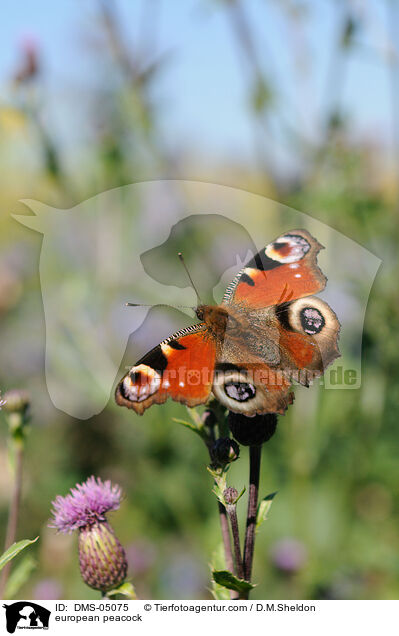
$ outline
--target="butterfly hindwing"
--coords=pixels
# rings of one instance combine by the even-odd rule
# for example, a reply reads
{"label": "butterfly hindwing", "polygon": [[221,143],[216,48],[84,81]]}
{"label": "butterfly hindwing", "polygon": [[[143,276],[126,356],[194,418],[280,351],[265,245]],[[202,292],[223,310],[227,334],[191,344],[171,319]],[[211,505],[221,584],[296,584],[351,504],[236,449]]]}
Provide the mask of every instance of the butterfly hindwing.
{"label": "butterfly hindwing", "polygon": [[244,303],[254,309],[288,302],[320,291],[325,287],[326,279],[317,265],[317,255],[322,247],[314,237],[305,230],[293,230],[280,236],[255,255],[240,272],[228,287],[222,302],[226,305],[234,303]]}
{"label": "butterfly hindwing", "polygon": [[279,369],[274,369],[263,363],[239,366],[233,365],[217,365],[213,387],[213,392],[216,398],[229,410],[250,417],[258,414],[273,413],[283,414],[289,405],[293,402],[294,396],[290,389],[291,383]]}
{"label": "butterfly hindwing", "polygon": [[115,398],[118,404],[132,409],[140,415],[150,406],[154,403],[162,404],[168,397],[192,407],[206,402],[209,397],[212,387],[214,371],[216,349],[214,341],[210,338],[203,323],[180,331],[164,341],[143,357],[122,379],[116,387]]}
{"label": "butterfly hindwing", "polygon": [[337,316],[327,303],[316,297],[310,297],[302,298],[273,308],[279,324],[280,333],[279,340],[282,367],[287,371],[287,376],[292,370],[292,378],[302,384],[307,384],[324,373],[325,369],[339,356],[338,341],[340,326]]}
{"label": "butterfly hindwing", "polygon": [[231,334],[226,330],[224,342],[217,360],[213,392],[219,401],[229,410],[248,416],[267,413],[284,413],[293,400],[293,394],[290,389],[292,381],[309,387],[313,380],[323,374],[328,365],[340,356],[337,344],[340,325],[338,319],[328,304],[316,297],[303,298],[280,305],[248,312],[248,326],[240,335],[238,327],[234,326]]}

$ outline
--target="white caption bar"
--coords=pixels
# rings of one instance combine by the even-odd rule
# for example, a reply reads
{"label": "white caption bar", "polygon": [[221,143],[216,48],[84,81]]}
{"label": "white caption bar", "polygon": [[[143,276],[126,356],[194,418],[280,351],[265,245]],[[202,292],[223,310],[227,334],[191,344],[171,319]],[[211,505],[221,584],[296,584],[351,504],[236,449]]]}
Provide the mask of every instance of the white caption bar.
{"label": "white caption bar", "polygon": [[399,601],[235,601],[112,601],[108,600],[94,601],[26,601],[6,601],[1,609],[0,627],[1,633],[28,636],[31,630],[35,630],[37,636],[42,632],[47,635],[70,634],[72,628],[74,636],[109,634],[111,628],[113,634],[144,634],[156,634],[156,630],[173,629],[185,634],[187,629],[203,630],[226,630],[229,635],[247,634],[249,629],[266,630],[271,634],[290,634],[311,636],[349,634],[352,630],[365,636],[379,634],[384,625],[396,625],[399,608]]}

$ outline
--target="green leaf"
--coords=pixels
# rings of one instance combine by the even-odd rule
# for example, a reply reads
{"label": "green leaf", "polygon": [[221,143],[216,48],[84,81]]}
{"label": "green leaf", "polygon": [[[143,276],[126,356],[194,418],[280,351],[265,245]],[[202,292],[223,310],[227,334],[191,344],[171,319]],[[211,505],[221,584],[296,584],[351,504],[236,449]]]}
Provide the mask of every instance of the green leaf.
{"label": "green leaf", "polygon": [[212,573],[213,579],[217,584],[226,588],[240,592],[247,591],[253,589],[254,585],[244,579],[240,579],[235,576],[230,572],[226,570],[222,570],[220,571],[213,571]]}
{"label": "green leaf", "polygon": [[[210,567],[211,572],[222,570],[226,568],[224,548],[223,543],[220,543],[213,553],[211,562]],[[212,576],[212,585],[211,592],[213,597],[217,600],[230,600],[230,594],[227,588],[222,586],[217,583]]]}
{"label": "green leaf", "polygon": [[197,434],[203,439],[207,441],[208,436],[206,431],[205,431],[203,423],[201,417],[198,412],[193,409],[187,409],[191,419],[191,421],[187,421],[182,419],[176,418],[172,418],[174,422],[176,422],[191,430]]}
{"label": "green leaf", "polygon": [[125,582],[106,593],[106,597],[113,598],[119,596],[123,596],[131,600],[137,600],[137,598],[134,587],[131,582]]}
{"label": "green leaf", "polygon": [[215,600],[231,600],[230,594],[228,589],[218,584],[214,581],[213,580],[213,585],[210,591],[211,591],[212,595]]}
{"label": "green leaf", "polygon": [[237,504],[240,499],[246,491],[246,487],[244,486],[241,492],[239,493],[235,502]]}
{"label": "green leaf", "polygon": [[258,506],[257,516],[256,523],[256,532],[262,524],[267,518],[273,500],[277,492],[275,492],[268,495],[264,498],[262,500]]}
{"label": "green leaf", "polygon": [[223,493],[227,486],[227,478],[226,474],[229,466],[228,466],[214,470],[210,467],[207,467],[208,472],[211,474],[215,481],[214,487],[213,487],[212,491],[216,496],[219,501],[225,506],[225,502]]}
{"label": "green leaf", "polygon": [[176,418],[172,418],[174,422],[181,424],[187,428],[188,428],[198,434],[201,435],[200,431],[194,423],[190,422],[180,419]]}
{"label": "green leaf", "polygon": [[224,547],[222,542],[220,542],[215,550],[213,551],[210,566],[211,572],[217,570],[221,570],[226,568],[225,558]]}
{"label": "green leaf", "polygon": [[208,466],[207,469],[216,482],[223,476],[223,470],[224,469],[220,468],[215,469],[210,466]]}
{"label": "green leaf", "polygon": [[202,418],[200,414],[197,410],[196,408],[192,408],[186,407],[186,409],[191,419],[198,429],[202,429],[204,425],[203,424]]}
{"label": "green leaf", "polygon": [[30,540],[22,540],[18,542],[12,544],[0,557],[0,570],[2,570],[5,565],[24,549],[29,545],[33,544],[37,541],[39,537],[34,538],[36,539]]}
{"label": "green leaf", "polygon": [[17,594],[20,589],[26,582],[36,567],[37,563],[31,555],[28,555],[13,569],[8,580],[5,592],[5,597],[9,599],[15,598]]}

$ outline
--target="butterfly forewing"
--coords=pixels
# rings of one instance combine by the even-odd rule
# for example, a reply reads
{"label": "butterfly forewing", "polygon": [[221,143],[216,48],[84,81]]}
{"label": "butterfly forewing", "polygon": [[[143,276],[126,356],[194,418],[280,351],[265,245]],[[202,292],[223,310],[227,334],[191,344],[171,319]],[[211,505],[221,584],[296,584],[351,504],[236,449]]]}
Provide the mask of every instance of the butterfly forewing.
{"label": "butterfly forewing", "polygon": [[164,341],[145,356],[122,378],[116,389],[115,397],[118,404],[132,409],[141,414],[154,403],[163,403],[169,397],[188,406],[194,406],[207,402],[212,388],[216,349],[215,343],[209,336],[204,324],[199,324],[180,331]]}
{"label": "butterfly forewing", "polygon": [[228,287],[223,299],[222,304],[245,303],[253,309],[284,303],[321,291],[325,287],[326,279],[317,265],[317,255],[322,247],[306,230],[294,230],[282,235],[255,255],[240,272]]}

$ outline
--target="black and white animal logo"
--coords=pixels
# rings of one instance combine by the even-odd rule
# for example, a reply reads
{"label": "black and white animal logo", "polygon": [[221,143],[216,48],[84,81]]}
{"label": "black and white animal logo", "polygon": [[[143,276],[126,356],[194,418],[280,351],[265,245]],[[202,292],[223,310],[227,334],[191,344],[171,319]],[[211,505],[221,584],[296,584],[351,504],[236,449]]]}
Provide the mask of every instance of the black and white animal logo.
{"label": "black and white animal logo", "polygon": [[47,609],[35,603],[31,602],[20,601],[10,604],[4,604],[3,606],[6,612],[6,626],[8,633],[13,634],[17,628],[20,629],[48,629],[50,616],[51,612]]}

